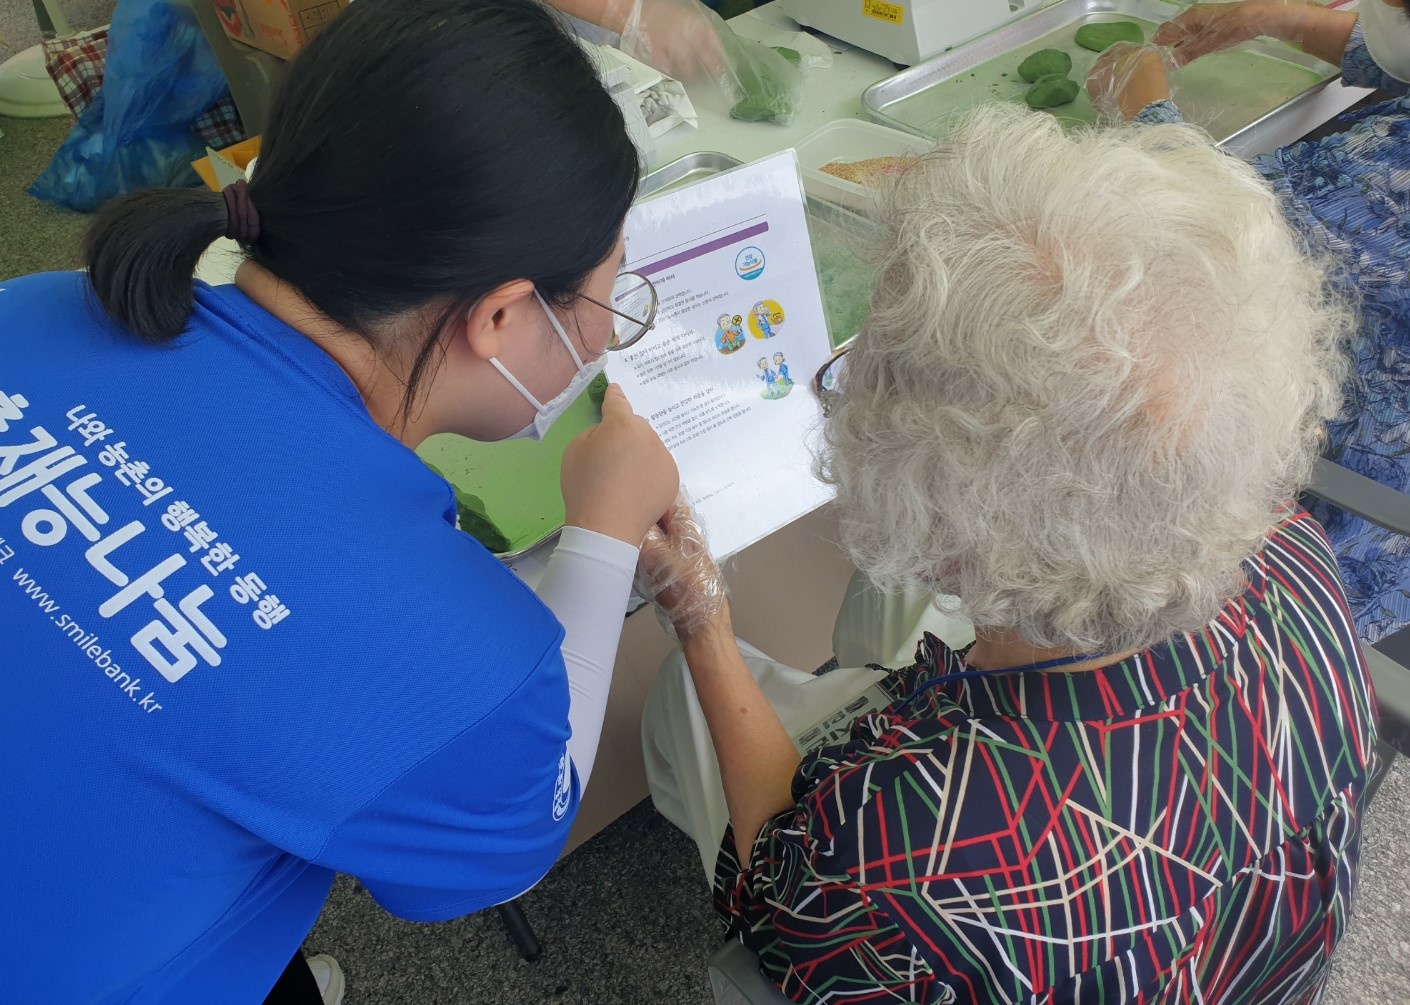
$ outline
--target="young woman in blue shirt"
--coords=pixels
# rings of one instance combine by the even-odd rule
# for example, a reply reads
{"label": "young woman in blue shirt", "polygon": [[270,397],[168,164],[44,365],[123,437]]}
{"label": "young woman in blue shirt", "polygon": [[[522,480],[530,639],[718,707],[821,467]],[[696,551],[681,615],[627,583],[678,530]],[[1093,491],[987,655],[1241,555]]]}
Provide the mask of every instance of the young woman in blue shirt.
{"label": "young woman in blue shirt", "polygon": [[[291,64],[252,180],[217,193],[178,189],[126,195],[99,212],[84,247],[88,271],[0,282],[0,658],[12,688],[0,716],[5,971],[8,1000],[110,1003],[262,1002],[275,986],[319,1000],[297,953],[338,871],[353,874],[385,908],[409,920],[446,920],[514,898],[538,881],[558,857],[591,769],[640,541],[677,496],[671,455],[617,389],[608,392],[601,424],[570,445],[561,476],[568,525],[537,596],[457,527],[454,492],[413,453],[424,438],[443,431],[481,440],[540,435],[620,345],[645,334],[651,318],[617,314],[623,221],[636,193],[639,165],[618,109],[556,17],[531,0],[382,0],[352,5]],[[214,288],[190,279],[201,253],[220,236],[234,237],[245,255],[234,285]]]}

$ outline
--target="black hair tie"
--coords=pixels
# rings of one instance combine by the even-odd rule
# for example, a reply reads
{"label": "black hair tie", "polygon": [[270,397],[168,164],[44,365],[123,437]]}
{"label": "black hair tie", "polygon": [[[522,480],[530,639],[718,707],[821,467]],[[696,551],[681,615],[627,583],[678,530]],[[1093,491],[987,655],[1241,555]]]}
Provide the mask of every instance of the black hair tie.
{"label": "black hair tie", "polygon": [[226,207],[227,221],[225,236],[242,245],[252,245],[258,240],[260,233],[260,220],[259,215],[249,196],[247,180],[241,179],[225,187],[222,192]]}

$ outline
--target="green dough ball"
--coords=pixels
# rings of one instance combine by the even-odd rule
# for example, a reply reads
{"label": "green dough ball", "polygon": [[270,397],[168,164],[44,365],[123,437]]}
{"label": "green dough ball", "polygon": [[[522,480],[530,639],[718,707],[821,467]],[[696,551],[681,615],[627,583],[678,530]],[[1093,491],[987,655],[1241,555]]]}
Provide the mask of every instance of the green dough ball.
{"label": "green dough ball", "polygon": [[800,66],[802,57],[800,53],[795,49],[787,47],[774,47],[775,51],[790,63],[795,66]]}
{"label": "green dough ball", "polygon": [[1018,68],[1019,75],[1026,81],[1033,83],[1042,77],[1054,74],[1065,76],[1072,70],[1072,58],[1064,51],[1053,49],[1044,49],[1032,54],[1022,61]]}
{"label": "green dough ball", "polygon": [[786,123],[792,120],[799,107],[800,71],[786,56],[757,42],[735,38],[730,41],[722,39],[729,62],[740,91],[740,99],[731,110],[731,117],[744,121]]}
{"label": "green dough ball", "polygon": [[599,373],[587,388],[588,397],[593,404],[600,412],[610,383],[605,373]]}
{"label": "green dough ball", "polygon": [[730,113],[732,118],[750,122],[786,122],[792,117],[794,110],[793,101],[782,98],[750,97],[742,100],[733,106]]}
{"label": "green dough ball", "polygon": [[1084,25],[1076,31],[1075,41],[1079,46],[1099,53],[1118,42],[1128,42],[1139,45],[1145,42],[1144,32],[1140,25],[1129,21],[1119,21]]}
{"label": "green dough ball", "polygon": [[1075,99],[1079,91],[1079,85],[1074,81],[1061,74],[1052,74],[1042,77],[1033,84],[1025,95],[1025,101],[1032,109],[1049,108],[1067,104]]}

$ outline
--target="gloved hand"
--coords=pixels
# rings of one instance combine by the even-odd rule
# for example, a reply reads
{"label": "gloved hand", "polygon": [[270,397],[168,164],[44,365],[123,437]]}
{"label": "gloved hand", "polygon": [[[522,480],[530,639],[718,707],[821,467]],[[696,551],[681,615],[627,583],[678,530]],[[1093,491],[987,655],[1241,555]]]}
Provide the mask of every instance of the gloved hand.
{"label": "gloved hand", "polygon": [[1086,88],[1094,108],[1101,114],[1131,120],[1150,103],[1171,97],[1170,72],[1174,67],[1168,49],[1149,44],[1139,45],[1120,41],[1106,49],[1095,63],[1086,80]]}
{"label": "gloved hand", "polygon": [[719,80],[729,66],[715,23],[724,24],[697,0],[610,0],[610,23],[620,24],[621,47],[624,52],[685,83]]}
{"label": "gloved hand", "polygon": [[662,624],[682,642],[709,623],[725,608],[727,602],[725,585],[686,493],[682,490],[671,510],[648,533],[641,549],[635,588],[638,595],[653,601]]}
{"label": "gloved hand", "polygon": [[801,105],[801,70],[780,52],[761,43],[735,34],[720,17],[697,0],[607,0],[606,23],[620,25],[621,49],[629,55],[687,83],[693,99],[699,99],[703,87],[721,94],[731,116],[749,121],[770,121],[785,124],[792,119]]}
{"label": "gloved hand", "polygon": [[1152,40],[1156,45],[1171,47],[1176,66],[1183,66],[1204,55],[1266,35],[1301,47],[1308,29],[1325,14],[1344,17],[1339,11],[1327,12],[1318,4],[1295,0],[1244,0],[1232,3],[1202,3],[1196,4],[1161,26]]}

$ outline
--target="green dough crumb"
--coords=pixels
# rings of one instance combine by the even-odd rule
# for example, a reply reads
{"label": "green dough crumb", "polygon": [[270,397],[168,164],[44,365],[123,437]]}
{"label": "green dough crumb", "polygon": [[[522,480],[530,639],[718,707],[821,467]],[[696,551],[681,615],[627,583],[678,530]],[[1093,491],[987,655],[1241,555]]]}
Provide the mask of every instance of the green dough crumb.
{"label": "green dough crumb", "polygon": [[1025,96],[1026,103],[1032,108],[1038,109],[1055,107],[1069,103],[1075,99],[1079,91],[1079,85],[1074,81],[1061,74],[1051,74],[1040,78],[1030,88]]}
{"label": "green dough crumb", "polygon": [[1076,31],[1075,41],[1079,46],[1100,53],[1117,42],[1128,42],[1139,45],[1145,41],[1144,32],[1140,25],[1130,21],[1118,21],[1084,25]]}
{"label": "green dough crumb", "polygon": [[[487,514],[485,505],[479,497],[465,493],[455,484],[451,483],[456,499],[459,528],[478,540],[486,549],[495,554],[503,554],[511,551],[511,542]],[[428,462],[424,462],[427,467],[444,480],[449,481],[441,470]]]}
{"label": "green dough crumb", "polygon": [[787,47],[774,47],[775,51],[790,63],[795,66],[801,65],[802,58],[800,53],[795,49]]}
{"label": "green dough crumb", "polygon": [[605,373],[599,373],[588,386],[587,393],[591,402],[600,412],[610,383]]}
{"label": "green dough crumb", "polygon": [[1030,55],[1018,65],[1018,76],[1032,84],[1044,76],[1055,74],[1066,76],[1072,69],[1072,58],[1064,51],[1053,49],[1044,49]]}

